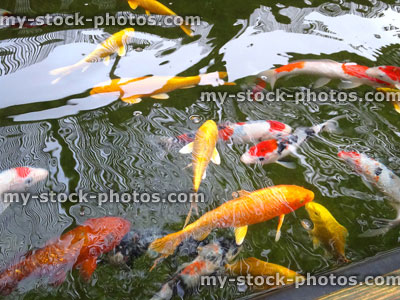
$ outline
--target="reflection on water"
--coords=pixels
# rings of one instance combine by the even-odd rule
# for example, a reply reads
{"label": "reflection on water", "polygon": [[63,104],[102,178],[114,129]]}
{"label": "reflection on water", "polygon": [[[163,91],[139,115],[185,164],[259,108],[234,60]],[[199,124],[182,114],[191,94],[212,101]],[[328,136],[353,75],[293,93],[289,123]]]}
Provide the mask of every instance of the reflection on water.
{"label": "reflection on water", "polygon": [[[124,28],[109,27],[102,29],[80,28],[63,28],[1,29],[0,34],[0,116],[0,170],[26,165],[50,169],[47,183],[34,188],[40,191],[71,192],[81,190],[90,192],[125,191],[155,191],[163,193],[191,190],[193,172],[187,167],[191,157],[179,154],[176,146],[168,150],[162,142],[163,138],[195,131],[204,120],[212,119],[218,123],[271,119],[281,121],[295,128],[316,125],[336,116],[346,116],[338,122],[343,132],[322,134],[306,141],[299,150],[299,156],[286,159],[296,164],[296,169],[286,169],[276,164],[247,166],[240,161],[240,156],[253,145],[221,143],[217,145],[222,161],[220,167],[211,164],[200,188],[208,201],[199,204],[201,214],[231,199],[232,192],[239,190],[254,190],[278,184],[296,184],[313,190],[316,195],[315,201],[324,205],[349,232],[346,252],[349,259],[357,261],[397,246],[398,232],[393,230],[383,237],[372,239],[358,238],[359,234],[371,227],[375,217],[394,218],[395,212],[378,191],[369,189],[356,174],[336,157],[340,150],[363,152],[377,159],[399,174],[400,168],[400,153],[397,146],[400,135],[400,124],[391,104],[374,102],[346,103],[295,103],[291,101],[271,103],[238,102],[232,97],[223,104],[199,101],[201,91],[235,91],[253,81],[252,74],[301,58],[328,58],[340,61],[353,61],[371,66],[379,64],[399,65],[399,6],[376,1],[374,5],[367,6],[351,2],[317,3],[315,7],[302,1],[297,7],[272,2],[266,6],[254,0],[246,4],[210,1],[200,4],[173,2],[174,10],[201,15],[204,23],[194,29],[197,36],[191,40],[177,29],[138,27],[125,57],[113,58],[110,65],[95,63],[85,72],[76,71],[53,85],[50,70],[76,63],[112,34]],[[133,203],[125,204],[108,203],[98,207],[96,200],[86,203],[43,204],[32,201],[25,208],[15,203],[0,219],[0,269],[27,250],[42,246],[49,239],[88,218],[108,215],[123,216],[132,222],[135,229],[147,229],[155,233],[176,231],[182,227],[189,205]],[[191,259],[184,255],[169,258],[154,272],[147,272],[153,260],[146,256],[136,260],[130,270],[114,268],[102,263],[90,284],[83,282],[75,273],[69,274],[65,283],[58,287],[43,287],[36,291],[26,287],[8,299],[100,299],[110,297],[114,299],[150,298],[182,263]],[[251,226],[244,244],[243,257],[252,257],[279,264],[299,272],[322,272],[339,266],[320,249],[315,250],[300,221],[309,217],[303,208],[285,218],[281,241],[274,242],[277,220]],[[237,80],[238,87],[199,87],[171,92],[168,100],[143,101],[139,104],[129,105],[119,100],[117,94],[90,96],[89,92],[96,84],[118,78],[133,78],[152,75],[163,76],[188,76],[226,70],[230,81]],[[9,0],[4,8],[19,14],[47,11],[69,13],[87,8],[79,1],[65,0],[40,7],[36,1]],[[227,289],[203,288],[194,292],[193,298],[231,299],[251,294],[251,291],[240,292],[231,284]],[[93,13],[128,9],[118,1],[93,1],[87,3]],[[307,84],[303,78],[294,78],[284,91],[292,92]],[[212,232],[211,236],[233,237],[232,230]],[[231,15],[223,20],[210,7],[221,12],[226,8]],[[369,91],[370,87],[362,87],[360,91]]]}

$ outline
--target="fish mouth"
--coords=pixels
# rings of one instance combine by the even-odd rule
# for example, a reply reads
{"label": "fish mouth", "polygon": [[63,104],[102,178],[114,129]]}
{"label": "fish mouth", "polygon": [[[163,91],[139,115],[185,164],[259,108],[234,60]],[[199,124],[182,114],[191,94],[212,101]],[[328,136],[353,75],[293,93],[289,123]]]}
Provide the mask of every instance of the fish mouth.
{"label": "fish mouth", "polygon": [[34,177],[38,183],[38,181],[41,181],[47,178],[49,174],[49,171],[45,169],[34,169]]}
{"label": "fish mouth", "polygon": [[255,163],[254,158],[250,155],[248,153],[244,153],[246,154],[243,154],[240,158],[241,161],[246,164],[251,164]]}

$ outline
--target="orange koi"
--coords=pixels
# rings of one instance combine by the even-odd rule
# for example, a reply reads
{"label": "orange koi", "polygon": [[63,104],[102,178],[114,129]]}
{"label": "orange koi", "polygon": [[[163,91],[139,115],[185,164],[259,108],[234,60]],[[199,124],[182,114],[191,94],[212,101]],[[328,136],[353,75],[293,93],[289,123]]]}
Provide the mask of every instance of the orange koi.
{"label": "orange koi", "polygon": [[61,236],[58,240],[51,242],[46,246],[27,255],[16,264],[9,267],[0,274],[0,293],[6,295],[10,293],[17,287],[18,283],[27,278],[33,276],[49,278],[52,283],[61,284],[65,279],[67,271],[73,268],[79,268],[81,274],[85,280],[89,280],[96,268],[97,264],[97,258],[102,254],[110,251],[119,244],[122,239],[128,232],[130,228],[130,222],[120,218],[114,217],[102,217],[104,218],[89,219],[81,226],[79,226]]}
{"label": "orange koi", "polygon": [[280,217],[276,237],[277,241],[280,236],[280,230],[285,215],[298,209],[314,199],[314,193],[302,187],[294,185],[279,185],[262,189],[252,192],[240,191],[238,198],[226,202],[213,210],[208,212],[194,222],[190,224],[182,230],[168,235],[162,238],[156,240],[150,244],[149,249],[161,254],[164,257],[171,255],[179,245],[183,241],[191,237],[197,240],[202,240],[206,238],[214,228],[227,228],[231,227],[235,228],[236,243],[240,245],[243,241],[247,232],[248,225],[254,224],[266,221],[278,216]]}

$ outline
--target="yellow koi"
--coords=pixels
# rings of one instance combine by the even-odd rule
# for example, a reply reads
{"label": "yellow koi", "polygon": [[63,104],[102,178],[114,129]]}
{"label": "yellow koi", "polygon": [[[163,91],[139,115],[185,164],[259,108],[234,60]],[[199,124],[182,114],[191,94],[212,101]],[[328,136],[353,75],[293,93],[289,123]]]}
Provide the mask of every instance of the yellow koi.
{"label": "yellow koi", "polygon": [[388,99],[393,102],[394,107],[397,112],[400,113],[400,91],[399,89],[387,88],[377,88],[377,91],[385,93],[387,95],[387,99]]}
{"label": "yellow koi", "polygon": [[345,242],[348,232],[346,228],[337,222],[330,212],[323,206],[319,204],[314,202],[306,204],[305,207],[309,215],[314,226],[312,230],[306,222],[302,221],[302,224],[305,229],[308,230],[312,238],[314,248],[317,248],[321,243],[327,250],[331,251],[334,256],[340,260],[344,262],[349,262],[345,255]]}
{"label": "yellow koi", "polygon": [[[151,13],[162,15],[166,15],[177,16],[177,14],[167,7],[161,3],[155,0],[128,0],[128,3],[130,7],[134,10],[139,6],[145,9],[147,16]],[[183,31],[189,36],[193,37],[193,33],[189,26],[184,24],[180,26]]]}
{"label": "yellow koi", "polygon": [[253,283],[253,287],[258,288],[267,289],[283,285],[278,283],[282,282],[285,285],[291,284],[305,280],[305,277],[301,275],[294,271],[282,266],[275,264],[266,262],[253,257],[240,260],[232,264],[226,264],[225,269],[233,275],[237,275],[246,276],[248,273],[254,277],[259,276],[274,278],[278,280],[282,277],[281,281],[269,282],[262,286],[257,286]]}
{"label": "yellow koi", "polygon": [[107,64],[109,63],[111,54],[117,53],[120,56],[125,56],[127,47],[131,39],[134,35],[134,28],[129,28],[118,32],[114,34],[96,47],[97,48],[81,60],[75,64],[68,66],[56,69],[51,71],[50,74],[56,76],[61,76],[53,81],[53,84],[59,81],[62,77],[67,75],[78,69],[82,69],[82,73],[91,65],[89,64],[103,60]]}
{"label": "yellow koi", "polygon": [[[216,148],[216,144],[218,139],[218,128],[215,122],[211,120],[208,120],[200,127],[196,133],[195,140],[184,147],[180,151],[180,153],[192,153],[193,155],[192,163],[193,169],[193,189],[195,193],[197,193],[201,183],[202,179],[206,177],[206,170],[210,161],[218,165],[220,164],[220,157],[218,152]],[[185,228],[189,221],[191,216],[192,209],[195,208],[197,212],[197,202],[191,202],[191,206],[185,222],[184,227]]]}
{"label": "yellow koi", "polygon": [[235,85],[235,83],[225,82],[221,79],[227,76],[227,72],[212,72],[214,73],[202,74],[196,76],[184,77],[160,76],[148,76],[130,79],[115,79],[110,82],[102,83],[97,87],[94,87],[90,92],[91,95],[105,93],[119,92],[121,100],[128,103],[133,104],[141,102],[143,97],[149,97],[160,100],[170,99],[167,93],[178,89],[191,88],[197,85],[210,85],[214,86],[223,85]]}

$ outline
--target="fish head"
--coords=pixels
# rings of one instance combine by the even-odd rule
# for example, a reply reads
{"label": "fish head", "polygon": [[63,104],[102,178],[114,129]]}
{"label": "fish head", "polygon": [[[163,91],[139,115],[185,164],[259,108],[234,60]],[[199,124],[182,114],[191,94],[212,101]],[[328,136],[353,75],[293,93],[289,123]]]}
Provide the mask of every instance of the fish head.
{"label": "fish head", "polygon": [[[83,226],[88,227],[89,236],[88,241],[88,247],[96,247],[100,253],[106,253],[114,249],[118,245],[129,231],[131,226],[130,222],[124,219],[117,217],[103,217],[99,218],[90,219],[84,222]],[[94,249],[92,252],[96,252]]]}
{"label": "fish head", "polygon": [[9,190],[16,191],[22,191],[47,178],[49,174],[47,170],[41,168],[23,167],[18,167],[13,170],[13,177],[10,183]]}
{"label": "fish head", "polygon": [[329,211],[323,206],[315,202],[310,202],[305,205],[305,209],[306,209],[314,225],[314,226],[318,226],[320,224],[325,222],[325,221],[330,215]]}
{"label": "fish head", "polygon": [[202,124],[196,133],[196,136],[195,141],[204,141],[209,140],[214,141],[216,142],[218,138],[218,128],[216,123],[212,120],[208,120]]}
{"label": "fish head", "polygon": [[292,210],[296,210],[305,205],[313,201],[315,196],[313,191],[312,193],[312,191],[302,187],[298,186],[291,186],[291,191],[290,195],[287,196],[286,201],[288,201],[290,206]]}
{"label": "fish head", "polygon": [[292,133],[292,129],[290,126],[278,121],[272,120],[267,121],[267,122],[270,126],[270,132],[275,133],[281,136],[286,136]]}
{"label": "fish head", "polygon": [[342,151],[338,153],[338,157],[342,159],[349,165],[354,168],[358,169],[361,168],[361,154],[357,152],[350,152]]}
{"label": "fish head", "polygon": [[365,72],[368,76],[372,77],[384,82],[388,85],[393,86],[398,88],[400,85],[400,67],[390,66],[380,66],[376,67],[370,68]]}
{"label": "fish head", "polygon": [[266,164],[271,163],[276,161],[279,156],[278,151],[278,141],[274,139],[271,140],[263,141],[252,147],[245,153],[240,158],[243,163],[248,164],[253,164],[257,163]]}

